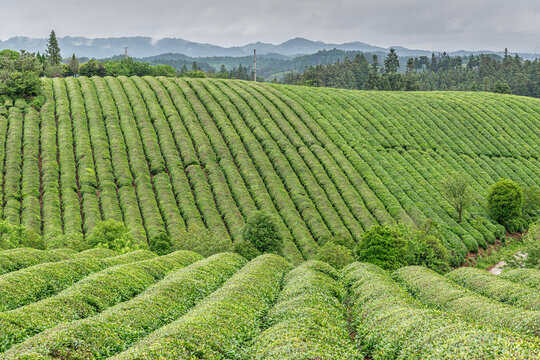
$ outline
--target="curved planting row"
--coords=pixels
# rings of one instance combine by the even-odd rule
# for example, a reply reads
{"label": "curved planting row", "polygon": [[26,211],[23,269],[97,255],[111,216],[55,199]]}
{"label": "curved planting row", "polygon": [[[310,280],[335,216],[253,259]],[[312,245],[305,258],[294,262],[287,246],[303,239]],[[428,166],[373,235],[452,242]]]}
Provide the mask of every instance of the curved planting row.
{"label": "curved planting row", "polygon": [[67,93],[66,85],[63,79],[57,78],[52,80],[52,84],[56,108],[57,150],[58,148],[57,157],[60,173],[59,183],[64,227],[64,233],[77,235],[83,233],[83,226],[82,199],[80,196],[80,189],[75,157],[71,115]]}
{"label": "curved planting row", "polygon": [[529,288],[528,286],[520,284],[516,284],[511,281],[503,279],[484,270],[467,267],[463,267],[452,271],[445,276],[462,286],[485,296],[507,304],[523,308],[529,310],[540,310],[540,292]]}
{"label": "curved planting row", "polygon": [[111,266],[145,260],[156,256],[149,251],[139,250],[128,254],[111,257],[111,253],[107,251],[100,253],[95,251],[83,252],[77,255],[77,259],[41,264],[30,267],[0,276],[0,312],[10,310],[35,302],[59,292],[92,273],[99,271]]}
{"label": "curved planting row", "polygon": [[196,304],[220,286],[246,263],[245,259],[235,254],[222,253],[194,263],[184,268],[173,272],[138,296],[130,300],[112,307],[95,316],[86,319],[59,325],[29,339],[25,342],[11,349],[3,358],[37,357],[44,358],[81,358],[88,359],[108,357],[124,350],[154,330],[166,325],[184,314]]}
{"label": "curved planting row", "polygon": [[[409,359],[413,358],[448,359],[537,358],[540,354],[540,342],[537,338],[470,323],[459,317],[436,310],[428,309],[422,304],[414,299],[391,278],[388,273],[375,265],[363,263],[354,263],[344,269],[342,276],[344,284],[348,290],[356,334],[356,342],[370,359]],[[486,307],[485,314],[493,315]]]}
{"label": "curved planting row", "polygon": [[0,251],[0,275],[26,268],[35,265],[43,263],[65,260],[72,257],[76,252],[69,250],[61,250],[49,251],[27,248],[18,248],[10,250]]}
{"label": "curved planting row", "polygon": [[[452,252],[452,264],[462,264],[468,252],[484,248],[504,233],[487,219],[484,198],[489,187],[502,176],[532,187],[540,182],[538,109],[538,100],[476,93],[399,93],[365,92],[213,79],[129,78],[128,77],[43,79],[45,102],[39,114],[21,101],[0,117],[0,199],[2,218],[44,236],[48,247],[56,246],[50,240],[62,233],[86,236],[101,220],[123,221],[142,247],[169,236],[177,248],[194,249],[205,254],[228,250],[240,237],[245,222],[257,209],[278,215],[280,231],[285,239],[285,256],[294,263],[313,258],[324,243],[335,235],[359,241],[365,231],[375,224],[394,225],[398,222],[418,225],[430,220],[438,224],[446,247]],[[470,175],[472,189],[479,195],[460,223],[453,207],[443,195],[442,184],[455,170]],[[185,231],[207,228],[215,234],[215,244],[193,243]]]}
{"label": "curved planting row", "polygon": [[345,311],[343,304],[344,292],[338,278],[338,274],[330,265],[317,261],[309,261],[296,268],[287,274],[284,280],[284,285],[276,304],[269,312],[265,321],[266,329],[254,339],[248,351],[250,359],[337,359],[347,360],[360,358],[360,354],[354,345],[347,330],[348,325],[344,317]]}
{"label": "curved planting row", "polygon": [[480,295],[461,286],[449,279],[429,269],[417,266],[403,267],[395,272],[392,276],[400,283],[416,298],[427,305],[441,310],[462,315],[469,320],[493,326],[498,328],[510,330],[526,334],[538,335],[540,331],[540,311],[526,310],[504,304],[484,296]]}
{"label": "curved planting row", "polygon": [[14,345],[23,341],[27,338],[47,329],[64,322],[88,317],[96,314],[120,302],[128,300],[145,290],[149,286],[155,283],[173,270],[186,266],[200,259],[200,255],[187,251],[180,251],[171,254],[147,260],[129,264],[116,266],[90,275],[72,286],[52,297],[9,311],[0,313],[0,352],[5,351]]}
{"label": "curved planting row", "polygon": [[278,296],[281,281],[289,266],[283,258],[273,255],[262,255],[246,265],[220,288],[210,295],[179,319],[159,329],[128,350],[112,358],[115,359],[151,359],[165,355],[169,358],[210,358],[214,359],[231,358],[240,358],[247,355],[246,350],[246,343],[260,333],[264,314]]}
{"label": "curved planting row", "polygon": [[501,278],[509,280],[532,288],[540,291],[540,269],[511,269],[513,270],[504,271],[500,276]]}

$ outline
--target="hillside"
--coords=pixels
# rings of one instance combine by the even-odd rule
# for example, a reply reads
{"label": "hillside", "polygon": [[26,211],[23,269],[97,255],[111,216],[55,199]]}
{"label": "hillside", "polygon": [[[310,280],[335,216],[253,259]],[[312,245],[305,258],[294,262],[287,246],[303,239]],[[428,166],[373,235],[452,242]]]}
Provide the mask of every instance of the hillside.
{"label": "hillside", "polygon": [[[165,232],[175,239],[177,248],[194,249],[184,235],[186,229],[210,228],[220,241],[216,244],[199,244],[197,250],[206,254],[228,249],[238,239],[245,221],[256,209],[278,214],[282,233],[287,237],[285,256],[295,262],[312,258],[319,246],[332,236],[345,236],[358,241],[364,231],[375,224],[423,224],[428,218],[441,226],[443,244],[453,251],[455,263],[460,263],[467,252],[474,252],[499,236],[501,229],[485,219],[484,200],[487,188],[499,178],[509,178],[529,186],[540,184],[540,99],[483,93],[431,92],[369,92],[287,86],[227,80],[119,77],[115,78],[44,79],[45,103],[39,113],[20,100],[0,109],[1,218],[42,234],[47,241],[60,233],[87,234],[101,219],[123,221],[141,244]],[[459,225],[452,208],[440,193],[442,183],[451,171],[468,172],[478,199]]]}

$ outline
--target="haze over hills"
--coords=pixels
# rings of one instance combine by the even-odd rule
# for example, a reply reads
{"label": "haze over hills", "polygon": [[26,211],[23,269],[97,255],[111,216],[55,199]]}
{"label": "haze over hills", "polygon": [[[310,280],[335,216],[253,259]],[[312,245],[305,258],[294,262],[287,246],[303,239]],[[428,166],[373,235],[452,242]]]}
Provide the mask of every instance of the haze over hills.
{"label": "haze over hills", "polygon": [[[128,47],[130,55],[136,57],[144,57],[167,53],[178,53],[193,57],[218,56],[233,56],[237,57],[250,55],[255,48],[259,54],[276,54],[291,57],[298,55],[311,54],[321,50],[339,49],[344,50],[353,50],[367,52],[387,52],[389,48],[380,47],[357,41],[339,44],[314,41],[303,38],[294,38],[279,44],[274,44],[258,42],[247,44],[243,46],[227,47],[204,43],[193,42],[178,38],[172,38],[154,39],[150,37],[129,37],[101,38],[67,37],[58,38],[63,57],[67,57],[74,53],[79,57],[104,58],[124,53],[124,47]],[[46,38],[13,37],[4,41],[0,40],[0,49],[12,49],[17,50],[24,49],[31,52],[43,52],[46,47]],[[414,56],[429,55],[434,51],[426,50],[416,50],[398,46],[394,46],[400,56]],[[502,52],[482,51],[483,50],[467,51],[449,52],[450,55],[464,55],[484,53],[489,54],[502,54]],[[536,58],[539,54],[519,54],[523,57],[529,59]]]}

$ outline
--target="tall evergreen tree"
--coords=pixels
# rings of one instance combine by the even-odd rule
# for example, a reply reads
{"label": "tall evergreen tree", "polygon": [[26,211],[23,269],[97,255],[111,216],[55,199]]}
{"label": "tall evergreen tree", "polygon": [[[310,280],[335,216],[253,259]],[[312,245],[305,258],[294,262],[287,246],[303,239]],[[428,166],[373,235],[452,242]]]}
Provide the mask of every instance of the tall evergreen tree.
{"label": "tall evergreen tree", "polygon": [[55,32],[53,29],[50,34],[49,38],[47,42],[47,46],[46,55],[50,66],[51,65],[56,65],[60,64],[62,59],[61,57],[60,50],[56,36]]}
{"label": "tall evergreen tree", "polygon": [[386,73],[393,74],[397,73],[399,66],[399,61],[398,56],[394,49],[392,48],[391,48],[389,53],[386,58],[384,62],[385,70]]}
{"label": "tall evergreen tree", "polygon": [[76,57],[75,58],[75,54],[73,54],[69,64],[69,67],[74,76],[78,75],[79,71],[79,63]]}

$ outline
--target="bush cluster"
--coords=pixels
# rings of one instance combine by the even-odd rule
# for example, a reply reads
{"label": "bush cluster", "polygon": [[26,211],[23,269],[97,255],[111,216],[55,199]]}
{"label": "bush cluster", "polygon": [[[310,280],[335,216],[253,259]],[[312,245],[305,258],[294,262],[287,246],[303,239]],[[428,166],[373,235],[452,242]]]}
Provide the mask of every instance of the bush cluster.
{"label": "bush cluster", "polygon": [[100,253],[93,251],[78,253],[76,259],[67,260],[36,265],[0,276],[0,312],[9,310],[23,306],[50,296],[70,286],[76,282],[91,274],[111,266],[145,260],[154,257],[153,253],[146,251],[137,251],[124,255],[111,257],[111,253],[107,251]]}
{"label": "bush cluster", "polygon": [[343,305],[344,291],[339,281],[338,274],[330,265],[317,261],[308,261],[288,273],[285,277],[282,290],[276,304],[269,312],[265,321],[266,329],[254,339],[248,351],[251,359],[313,359],[317,358],[326,359],[347,360],[360,358],[360,354],[354,345],[347,330],[347,323],[344,316],[345,310]]}
{"label": "bush cluster", "polygon": [[[82,358],[92,358],[109,357],[128,348],[136,342],[160,327],[164,326],[178,318],[220,286],[247,262],[237,254],[223,253],[196,262],[184,268],[172,272],[162,280],[131,300],[113,306],[94,316],[54,327],[13,348],[6,355],[6,359],[13,358],[47,356],[53,352],[57,357]],[[77,347],[71,347],[72,343],[77,343]]]}
{"label": "bush cluster", "polygon": [[[464,320],[460,317],[440,311],[427,308],[412,297],[392,279],[387,272],[372,264],[362,263],[354,263],[344,269],[342,276],[344,284],[350,293],[349,300],[352,306],[353,321],[356,331],[356,343],[368,357],[375,359],[406,359],[413,358],[436,359],[450,358],[455,359],[505,358],[536,358],[540,353],[540,342],[535,338],[483,325],[478,325]],[[487,317],[494,317],[499,315],[490,311],[496,309],[476,309]],[[445,289],[434,286],[433,291],[442,293],[441,296],[453,296]],[[455,309],[448,309],[433,302],[433,307],[460,312]],[[412,293],[416,295],[422,289],[415,289]],[[430,270],[424,269],[435,276],[441,277]]]}
{"label": "bush cluster", "polygon": [[449,279],[429,269],[417,266],[410,266],[399,269],[392,276],[420,301],[431,307],[461,315],[466,319],[494,327],[531,335],[538,335],[540,330],[540,311],[525,310],[501,303],[464,288]]}
{"label": "bush cluster", "polygon": [[129,264],[115,266],[90,275],[81,281],[52,297],[9,311],[0,313],[0,351],[4,352],[14,345],[23,341],[27,338],[61,323],[88,317],[96,314],[111,306],[123,301],[127,301],[153,284],[173,270],[186,266],[200,259],[200,255],[187,251],[180,251],[168,255]]}
{"label": "bush cluster", "polygon": [[220,288],[207,297],[179,319],[159,329],[126,351],[116,356],[115,359],[129,359],[154,358],[166,354],[170,358],[210,358],[214,359],[229,358],[241,358],[249,355],[245,353],[245,344],[261,332],[262,318],[278,295],[283,277],[289,269],[288,263],[281,257],[272,254],[268,254],[257,257],[245,266],[231,278]]}

